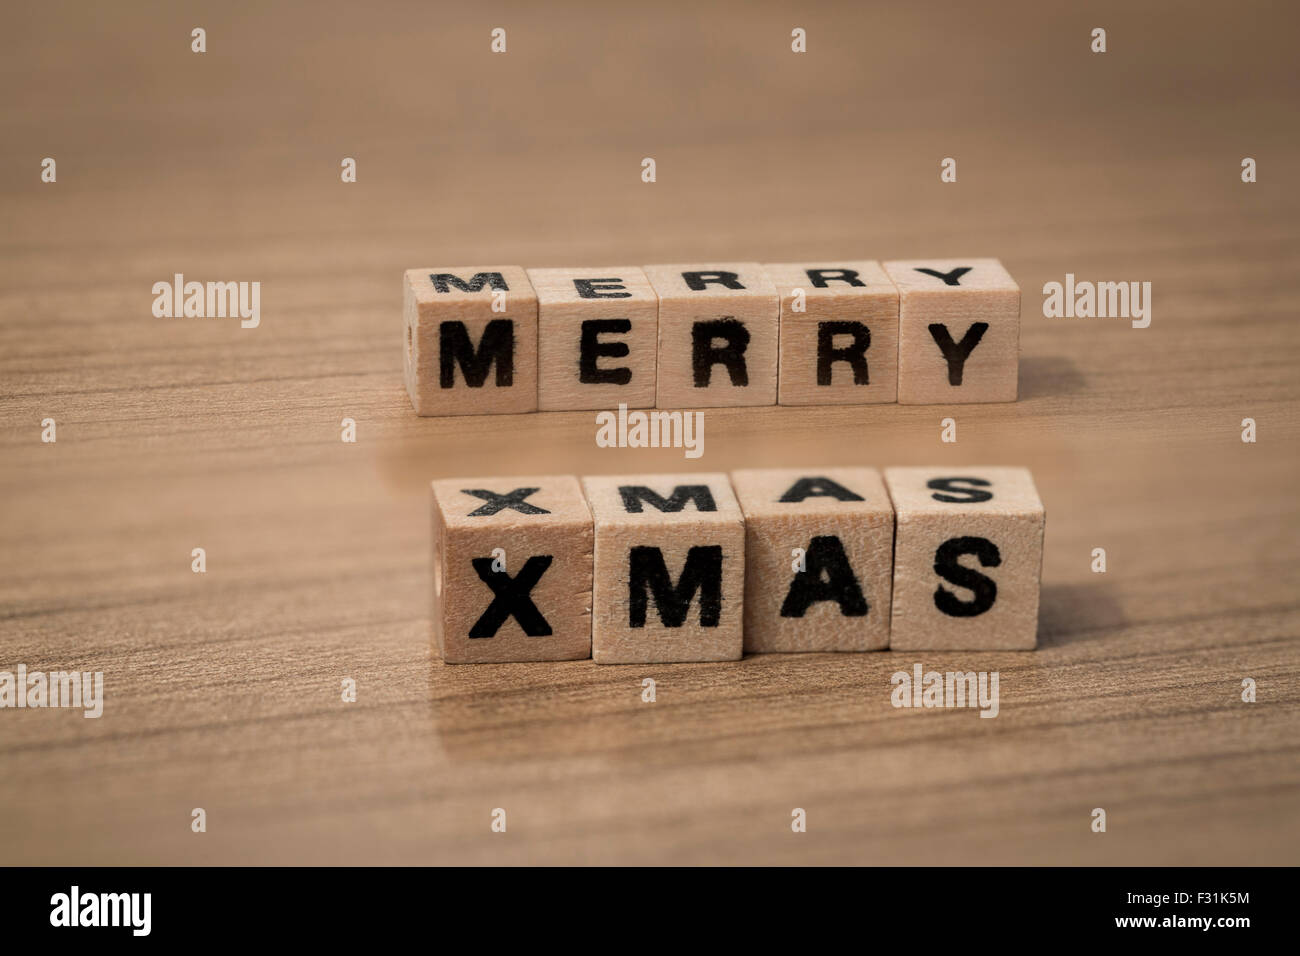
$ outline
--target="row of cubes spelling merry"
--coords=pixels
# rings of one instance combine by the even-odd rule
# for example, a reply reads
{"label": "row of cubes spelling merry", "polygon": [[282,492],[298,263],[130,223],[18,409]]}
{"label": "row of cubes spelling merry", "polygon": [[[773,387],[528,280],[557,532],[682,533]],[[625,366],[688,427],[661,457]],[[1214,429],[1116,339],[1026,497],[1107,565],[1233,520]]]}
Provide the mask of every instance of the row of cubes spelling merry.
{"label": "row of cubes spelling merry", "polygon": [[1020,290],[998,259],[984,259],[760,265],[756,263],[525,270],[519,267],[451,267],[407,270],[404,283],[405,382],[419,415],[501,414],[546,410],[655,407],[666,408],[769,405],[920,404],[1015,401],[1017,394]]}
{"label": "row of cubes spelling merry", "polygon": [[450,663],[586,659],[607,663],[738,660],[744,652],[1029,649],[1035,648],[1045,513],[1028,470],[1013,467],[893,468],[841,467],[810,470],[764,469],[718,474],[583,477],[559,476],[438,480],[433,485],[433,633],[439,654]]}

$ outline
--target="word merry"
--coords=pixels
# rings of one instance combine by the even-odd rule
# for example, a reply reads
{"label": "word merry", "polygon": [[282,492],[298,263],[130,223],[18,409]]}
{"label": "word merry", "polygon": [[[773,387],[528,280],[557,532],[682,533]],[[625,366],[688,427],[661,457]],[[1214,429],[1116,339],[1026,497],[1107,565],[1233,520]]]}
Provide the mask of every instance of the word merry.
{"label": "word merry", "polygon": [[26,665],[19,664],[16,673],[0,670],[0,708],[84,708],[84,717],[90,719],[101,718],[103,711],[103,672],[57,671],[53,672],[27,671]]}
{"label": "word merry", "polygon": [[595,419],[597,427],[595,439],[598,447],[643,448],[682,448],[687,459],[698,459],[704,452],[704,412],[674,411],[628,411],[626,404],[619,404],[617,413],[610,411],[598,412]]}
{"label": "word merry", "polygon": [[921,663],[915,663],[911,675],[904,671],[895,672],[890,679],[894,689],[891,695],[891,703],[896,708],[979,707],[981,718],[995,718],[999,710],[999,672],[923,672]]}
{"label": "word merry", "polygon": [[152,292],[155,296],[151,313],[156,317],[241,317],[241,328],[256,328],[260,323],[260,282],[185,282],[182,274],[176,273],[172,283],[161,281],[153,285]]}
{"label": "word merry", "polygon": [[1048,282],[1043,287],[1044,300],[1043,315],[1049,318],[1070,317],[1129,318],[1133,328],[1148,328],[1151,322],[1151,282],[1076,282],[1073,274],[1067,273],[1064,284],[1057,282]]}
{"label": "word merry", "polygon": [[407,270],[404,279],[404,378],[414,407],[420,415],[500,414],[549,410],[839,404],[1005,402],[1017,398],[1020,289],[996,258],[962,260],[856,261],[775,264],[737,263],[555,269],[479,266]]}
{"label": "word merry", "polygon": [[[1031,649],[1036,646],[1039,586],[1045,516],[1030,474],[1023,468],[889,468],[849,468],[745,469],[726,475],[560,476],[443,480],[433,482],[433,632],[439,655],[449,662],[592,659],[602,663],[735,660],[748,652]],[[930,706],[929,675],[917,674],[916,706]],[[989,704],[987,677],[983,694],[970,698]]]}

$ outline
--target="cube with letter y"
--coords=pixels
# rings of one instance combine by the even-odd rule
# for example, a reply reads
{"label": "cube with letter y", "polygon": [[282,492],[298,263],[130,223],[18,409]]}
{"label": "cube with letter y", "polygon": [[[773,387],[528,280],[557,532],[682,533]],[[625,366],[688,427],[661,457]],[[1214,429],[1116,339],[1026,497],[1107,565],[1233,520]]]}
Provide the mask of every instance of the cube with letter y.
{"label": "cube with letter y", "polygon": [[1025,650],[1036,647],[1045,511],[1028,469],[1009,467],[906,467],[885,469],[885,480],[895,509],[896,529],[892,622],[890,644],[892,650]]}
{"label": "cube with letter y", "polygon": [[440,655],[448,663],[570,660],[590,657],[593,527],[591,513],[575,476],[526,476],[522,477],[442,480],[433,481],[433,634]]}
{"label": "cube with letter y", "polygon": [[883,267],[900,292],[898,400],[901,404],[986,403],[1016,401],[1018,389],[1020,291],[1016,282],[996,258],[889,261]]}
{"label": "cube with letter y", "polygon": [[777,400],[777,361],[779,322],[779,303],[774,285],[757,262],[695,265],[657,265],[643,267],[659,298],[659,341],[657,407],[668,408],[774,405]]}
{"label": "cube with letter y", "polygon": [[597,663],[636,663],[738,660],[742,655],[745,564],[744,524],[741,512],[725,474],[669,475],[584,477],[583,482],[595,522],[595,580],[593,592],[592,656]]}
{"label": "cube with letter y", "polygon": [[733,485],[745,519],[746,559],[745,650],[755,652],[862,651],[889,647],[894,531],[894,511],[878,470],[865,467],[806,469],[755,469],[732,472]]}
{"label": "cube with letter y", "polygon": [[472,266],[406,270],[404,278],[404,378],[415,411],[421,416],[441,416],[530,412],[537,409],[537,300],[524,270],[520,267]]}

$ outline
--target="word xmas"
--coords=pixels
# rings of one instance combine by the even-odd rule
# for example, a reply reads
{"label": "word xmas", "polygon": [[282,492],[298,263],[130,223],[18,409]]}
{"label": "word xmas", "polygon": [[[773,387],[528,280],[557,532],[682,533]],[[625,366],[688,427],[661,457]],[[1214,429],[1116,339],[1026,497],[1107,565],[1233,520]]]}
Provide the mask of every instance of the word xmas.
{"label": "word xmas", "polygon": [[573,269],[482,266],[411,269],[404,276],[404,379],[415,410],[419,415],[461,415],[585,409],[903,403],[1013,402],[1017,397],[1020,289],[997,259],[772,264],[740,263]]}
{"label": "word xmas", "polygon": [[1028,470],[1013,467],[897,468],[840,468],[742,470],[725,474],[457,479],[433,481],[433,637],[439,653],[448,663],[593,659],[601,664],[735,660],[749,652],[1030,649],[1035,648],[1045,513]]}
{"label": "word xmas", "polygon": [[152,309],[153,316],[174,318],[189,317],[239,317],[241,328],[250,329],[260,325],[260,282],[210,282],[184,281],[183,274],[176,273],[171,283],[163,281],[153,283],[152,292],[155,297]]}
{"label": "word xmas", "polygon": [[1068,317],[1129,318],[1133,328],[1145,329],[1151,324],[1151,282],[1076,282],[1074,275],[1067,272],[1064,284],[1053,281],[1043,285],[1043,316],[1050,318]]}

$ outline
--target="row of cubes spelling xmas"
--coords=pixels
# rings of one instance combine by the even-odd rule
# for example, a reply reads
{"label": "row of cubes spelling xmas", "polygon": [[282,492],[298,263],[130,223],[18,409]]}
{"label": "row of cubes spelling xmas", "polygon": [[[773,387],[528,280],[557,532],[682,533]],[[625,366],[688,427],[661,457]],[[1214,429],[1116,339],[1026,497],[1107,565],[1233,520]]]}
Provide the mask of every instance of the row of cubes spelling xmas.
{"label": "row of cubes spelling xmas", "polygon": [[890,468],[844,467],[807,469],[757,469],[713,474],[505,477],[433,481],[433,635],[438,654],[450,663],[584,659],[610,664],[734,660],[749,652],[913,650],[1014,650],[1035,648],[1045,513],[1029,471],[1016,467]]}
{"label": "row of cubes spelling xmas", "polygon": [[446,267],[407,270],[404,283],[404,375],[411,401],[419,415],[509,414],[541,410],[694,407],[902,403],[907,404],[1010,402],[1017,397],[1020,289],[997,259],[965,259],[764,264],[752,263],[529,269],[495,266]]}

